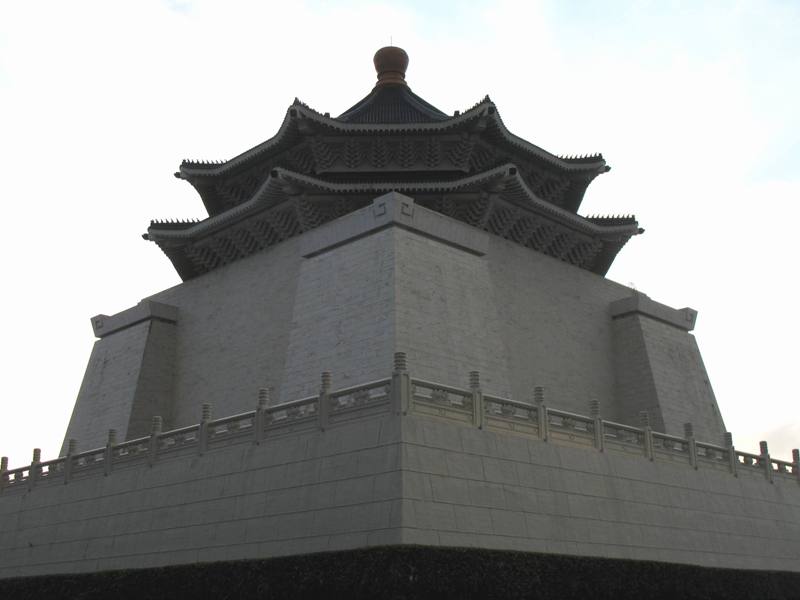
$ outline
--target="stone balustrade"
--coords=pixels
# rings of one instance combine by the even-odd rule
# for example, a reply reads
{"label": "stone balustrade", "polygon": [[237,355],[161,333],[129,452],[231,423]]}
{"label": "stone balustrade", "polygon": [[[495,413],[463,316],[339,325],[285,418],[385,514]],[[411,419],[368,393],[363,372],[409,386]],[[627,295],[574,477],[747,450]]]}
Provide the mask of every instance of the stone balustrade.
{"label": "stone balustrade", "polygon": [[59,482],[65,484],[77,479],[108,474],[132,464],[151,464],[166,457],[191,453],[203,454],[217,447],[235,443],[259,443],[267,438],[318,428],[322,430],[341,422],[365,418],[388,411],[456,421],[465,425],[535,437],[550,443],[585,447],[599,451],[638,456],[645,460],[674,463],[696,469],[715,469],[739,476],[746,473],[757,474],[772,482],[777,477],[795,479],[800,485],[800,452],[795,448],[791,462],[770,457],[766,441],[761,443],[760,453],[756,454],[735,450],[731,434],[726,434],[724,445],[694,440],[691,424],[686,424],[683,437],[652,431],[647,413],[642,415],[642,427],[601,419],[598,399],[589,400],[589,416],[551,408],[546,405],[544,387],[535,387],[531,403],[482,393],[478,372],[470,372],[468,389],[413,378],[407,373],[405,353],[396,353],[392,377],[337,390],[330,390],[330,373],[323,373],[319,394],[272,406],[268,405],[269,393],[266,388],[258,390],[256,410],[211,420],[211,407],[203,404],[200,423],[168,431],[161,431],[161,417],[154,417],[151,435],[117,443],[115,430],[110,430],[106,447],[75,453],[76,441],[70,440],[66,456],[42,462],[39,449],[35,449],[31,464],[9,470],[6,456],[0,463],[0,493]]}

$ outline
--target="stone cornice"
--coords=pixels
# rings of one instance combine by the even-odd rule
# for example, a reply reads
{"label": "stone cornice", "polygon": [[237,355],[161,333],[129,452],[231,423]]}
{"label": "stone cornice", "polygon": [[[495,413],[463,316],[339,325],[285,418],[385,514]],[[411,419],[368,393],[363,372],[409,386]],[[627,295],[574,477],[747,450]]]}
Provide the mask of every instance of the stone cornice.
{"label": "stone cornice", "polygon": [[614,320],[636,314],[648,317],[688,332],[694,329],[698,312],[692,308],[675,309],[655,301],[640,292],[633,295],[613,302],[610,307],[611,315]]}
{"label": "stone cornice", "polygon": [[321,254],[344,244],[392,226],[410,230],[429,238],[479,256],[485,255],[488,250],[490,234],[480,231],[435,212],[416,205],[413,199],[400,193],[392,191],[376,198],[371,204],[341,219],[309,232],[303,239],[301,254],[307,258]]}
{"label": "stone cornice", "polygon": [[103,338],[111,334],[130,327],[145,321],[156,320],[176,324],[178,317],[178,309],[173,306],[149,300],[144,300],[131,308],[111,316],[101,314],[91,318],[94,335],[99,338]]}

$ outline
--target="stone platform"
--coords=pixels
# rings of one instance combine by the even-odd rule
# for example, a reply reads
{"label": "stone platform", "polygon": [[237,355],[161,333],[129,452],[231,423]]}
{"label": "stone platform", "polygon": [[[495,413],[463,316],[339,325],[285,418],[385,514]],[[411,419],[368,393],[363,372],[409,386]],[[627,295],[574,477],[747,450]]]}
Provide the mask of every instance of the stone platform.
{"label": "stone platform", "polygon": [[304,554],[379,546],[414,545],[516,550],[539,553],[643,560],[737,569],[800,571],[800,465],[773,458],[604,420],[599,414],[585,415],[549,408],[540,391],[536,405],[483,393],[478,373],[472,373],[469,387],[455,387],[411,377],[404,354],[397,354],[391,377],[334,391],[325,373],[318,394],[269,407],[263,394],[256,410],[213,420],[207,407],[201,423],[164,433],[156,419],[153,435],[2,472],[0,502],[0,577],[100,571]]}

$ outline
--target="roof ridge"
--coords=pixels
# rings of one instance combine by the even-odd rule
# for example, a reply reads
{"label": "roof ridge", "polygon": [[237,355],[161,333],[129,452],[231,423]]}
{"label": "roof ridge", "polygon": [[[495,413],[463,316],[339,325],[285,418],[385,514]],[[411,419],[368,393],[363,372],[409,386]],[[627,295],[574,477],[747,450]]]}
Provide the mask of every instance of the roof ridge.
{"label": "roof ridge", "polygon": [[412,91],[406,84],[402,85],[377,85],[364,97],[355,104],[335,118],[336,121],[355,124],[365,123],[404,124],[438,122],[444,121],[451,117]]}

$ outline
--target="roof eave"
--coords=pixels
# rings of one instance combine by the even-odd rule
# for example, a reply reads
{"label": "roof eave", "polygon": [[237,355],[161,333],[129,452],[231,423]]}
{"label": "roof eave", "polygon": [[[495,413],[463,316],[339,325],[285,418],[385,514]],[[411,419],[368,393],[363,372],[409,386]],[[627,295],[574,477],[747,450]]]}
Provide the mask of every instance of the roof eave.
{"label": "roof eave", "polygon": [[251,199],[234,208],[189,226],[177,228],[171,224],[153,222],[147,233],[153,241],[171,238],[191,239],[200,235],[210,234],[246,217],[253,212],[265,208],[267,202],[278,197],[282,192],[285,183],[292,183],[301,188],[321,190],[336,193],[379,193],[394,190],[410,193],[445,191],[454,191],[472,186],[479,187],[492,181],[501,180],[511,182],[524,193],[529,204],[528,208],[549,216],[564,225],[591,235],[602,237],[625,235],[629,237],[638,233],[639,229],[636,221],[619,225],[601,225],[537,197],[524,181],[515,165],[507,164],[454,181],[413,183],[409,182],[334,183],[281,168],[273,169],[268,178]]}

